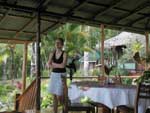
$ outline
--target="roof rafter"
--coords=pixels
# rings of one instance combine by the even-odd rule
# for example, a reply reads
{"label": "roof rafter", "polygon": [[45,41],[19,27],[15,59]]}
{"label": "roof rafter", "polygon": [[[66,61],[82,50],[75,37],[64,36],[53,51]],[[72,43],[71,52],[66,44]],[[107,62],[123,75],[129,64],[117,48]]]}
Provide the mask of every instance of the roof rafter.
{"label": "roof rafter", "polygon": [[7,11],[4,15],[0,20],[0,26],[1,24],[5,19],[8,15],[11,10],[10,8],[8,11],[7,9]]}
{"label": "roof rafter", "polygon": [[[79,3],[74,6],[69,10],[64,14],[68,16],[68,17],[74,14],[73,13],[73,12],[82,6],[87,0],[77,0],[78,2]],[[44,30],[41,32],[44,33],[50,29],[51,29],[56,26],[60,24],[60,21],[66,21],[65,20],[65,18],[63,17],[60,19],[59,20],[59,21],[54,23],[54,24],[48,27]],[[64,22],[61,22],[62,23]]]}
{"label": "roof rafter", "polygon": [[[62,23],[58,22],[55,22],[55,23],[45,29],[41,32],[42,34],[46,35],[46,32],[50,29],[56,28],[55,27],[60,25]],[[35,35],[32,37],[33,41],[37,39],[35,38],[33,38],[37,36]]]}
{"label": "roof rafter", "polygon": [[117,23],[111,24],[102,22],[97,20],[93,21],[89,20],[90,19],[85,20],[84,18],[72,17],[69,22],[80,24],[87,24],[88,22],[88,25],[93,25],[91,26],[99,27],[99,24],[104,24],[107,28],[111,28],[111,30],[113,26],[113,29],[124,30],[137,33],[143,34],[146,32],[144,31],[150,32],[150,29],[143,29],[138,27],[134,27],[118,24]]}
{"label": "roof rafter", "polygon": [[[89,25],[97,26],[102,23],[103,24],[109,27],[112,27],[116,29],[123,29],[121,28],[127,29],[127,30],[136,32],[143,33],[146,31],[149,32],[150,30],[138,27],[133,27],[124,25],[117,23],[109,23],[96,20],[86,19],[88,18],[83,18],[76,16],[71,16],[73,15],[69,16],[68,17],[70,18],[67,18],[67,21],[71,22],[72,21],[77,22],[83,24],[85,23]],[[6,7],[4,6],[6,6],[13,9],[17,9],[21,11],[25,11],[31,13],[37,13],[37,9],[35,8],[28,7],[24,6],[13,5],[9,4],[1,4],[1,3],[0,1],[0,6]],[[45,11],[41,11],[41,16],[47,17],[53,19],[59,20],[60,19],[66,18],[67,16],[68,15],[63,14]],[[62,22],[62,20],[59,21]]]}
{"label": "roof rafter", "polygon": [[51,0],[45,0],[45,1],[42,6],[45,10],[49,4],[50,4]]}
{"label": "roof rafter", "polygon": [[59,24],[61,23],[59,22],[57,22],[53,24],[48,27],[41,32],[44,33],[48,31],[50,29],[54,27]]}
{"label": "roof rafter", "polygon": [[24,29],[33,22],[34,19],[35,21],[35,17],[34,17],[26,23],[19,31],[17,31],[14,37],[17,38],[21,32],[23,32]]}
{"label": "roof rafter", "polygon": [[29,41],[25,40],[13,39],[8,38],[4,38],[0,37],[0,43],[13,43],[18,44],[31,43],[33,41],[31,41],[27,40]]}
{"label": "roof rafter", "polygon": [[[79,20],[78,19],[82,21],[85,21],[85,24],[87,21],[90,25],[90,23],[94,23],[98,25],[98,24],[102,23],[108,26],[125,27],[124,28],[132,29],[132,31],[136,30],[134,31],[141,31],[139,32],[144,33],[144,29],[139,28],[135,27],[131,28],[131,26],[127,26],[118,24],[117,23],[113,24],[110,25],[110,23],[106,23],[99,21],[93,21],[90,19],[86,19],[73,16],[70,16],[71,19]],[[49,16],[56,19],[62,18],[66,16],[67,15],[61,14],[60,14],[52,12],[50,12],[44,11],[40,13],[44,16]],[[30,13],[31,11],[36,12],[36,10],[32,9],[30,9]]]}
{"label": "roof rafter", "polygon": [[146,2],[144,3],[141,5],[139,5],[141,6],[134,9],[136,10],[134,10],[128,14],[127,14],[122,17],[118,19],[120,20],[116,19],[113,23],[117,23],[116,22],[118,23],[128,18],[128,17],[138,13],[139,12],[149,6],[150,6],[150,2]]}
{"label": "roof rafter", "polygon": [[127,24],[128,26],[132,26],[136,23],[146,18],[147,17],[143,16],[139,18],[128,23]]}
{"label": "roof rafter", "polygon": [[[30,20],[17,32],[16,33],[14,37],[18,37],[21,32],[28,26],[36,19],[36,16],[35,16],[30,19],[32,20]],[[37,8],[41,7],[44,8],[48,5],[51,0],[42,0],[37,6]]]}
{"label": "roof rafter", "polygon": [[68,16],[72,15],[74,11],[79,9],[87,0],[77,0],[78,2],[78,4],[74,5],[71,9],[66,12],[65,15],[69,15]]}
{"label": "roof rafter", "polygon": [[[30,16],[24,16],[11,14],[7,14],[7,16],[12,17],[16,18],[14,17],[20,17],[30,19],[34,18]],[[41,18],[42,21],[51,22],[57,22],[57,21],[49,19]],[[1,13],[0,14],[4,15],[6,14]],[[2,18],[3,18],[3,17],[2,16]]]}
{"label": "roof rafter", "polygon": [[[109,5],[98,3],[96,3],[92,1],[87,1],[87,3],[97,6],[103,7],[107,8],[111,6]],[[117,11],[130,13],[131,11],[126,9],[120,8],[115,6],[115,7],[112,8],[116,10],[117,10]],[[141,13],[136,13],[138,14],[143,16],[143,14]]]}
{"label": "roof rafter", "polygon": [[[0,28],[0,31],[4,31],[13,32],[18,32],[18,30],[8,29],[6,29]],[[36,32],[23,31],[22,32],[22,33],[31,34],[35,34]]]}
{"label": "roof rafter", "polygon": [[115,0],[114,2],[113,0],[109,7],[107,7],[103,10],[95,14],[92,18],[94,19],[98,16],[100,16],[107,12],[108,11],[112,9],[122,2],[124,0]]}

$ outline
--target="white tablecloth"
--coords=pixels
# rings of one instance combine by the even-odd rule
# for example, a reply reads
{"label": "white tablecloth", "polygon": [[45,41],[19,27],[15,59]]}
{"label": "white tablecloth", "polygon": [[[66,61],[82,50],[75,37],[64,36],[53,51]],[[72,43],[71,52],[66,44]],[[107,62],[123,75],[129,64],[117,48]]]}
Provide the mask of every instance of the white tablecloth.
{"label": "white tablecloth", "polygon": [[[90,98],[93,101],[102,103],[106,105],[110,108],[113,108],[119,105],[123,105],[132,106],[133,108],[134,104],[136,95],[136,88],[119,88],[115,87],[117,88],[105,87],[107,88],[103,87],[92,87],[85,91],[82,90],[75,85],[71,85],[68,91],[69,99],[70,97],[71,102],[79,102],[80,99],[85,96]],[[146,108],[150,105],[150,101],[149,100],[145,101],[147,100],[143,100],[139,102],[139,113],[145,113]]]}

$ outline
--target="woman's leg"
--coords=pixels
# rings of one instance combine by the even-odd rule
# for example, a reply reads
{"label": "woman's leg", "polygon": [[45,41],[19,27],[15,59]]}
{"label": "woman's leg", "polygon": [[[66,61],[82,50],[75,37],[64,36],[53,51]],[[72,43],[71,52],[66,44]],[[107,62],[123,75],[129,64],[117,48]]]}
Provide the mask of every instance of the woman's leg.
{"label": "woman's leg", "polygon": [[58,100],[56,95],[54,95],[54,100],[53,98],[54,102],[53,101],[54,104],[54,113],[57,113],[58,111]]}
{"label": "woman's leg", "polygon": [[62,105],[64,103],[63,98],[63,96],[57,96],[57,99],[60,105],[61,104]]}

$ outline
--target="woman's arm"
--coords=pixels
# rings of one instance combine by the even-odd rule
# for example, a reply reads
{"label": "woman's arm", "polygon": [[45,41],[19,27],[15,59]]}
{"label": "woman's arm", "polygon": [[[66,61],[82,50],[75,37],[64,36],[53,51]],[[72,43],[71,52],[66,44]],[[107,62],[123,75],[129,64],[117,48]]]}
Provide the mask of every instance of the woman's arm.
{"label": "woman's arm", "polygon": [[61,64],[53,63],[52,61],[52,67],[55,68],[65,68],[66,67],[67,59],[67,55],[64,51],[63,58],[63,62]]}
{"label": "woman's arm", "polygon": [[52,65],[52,59],[53,53],[51,53],[50,52],[48,61],[46,65],[46,66],[48,69],[53,68]]}

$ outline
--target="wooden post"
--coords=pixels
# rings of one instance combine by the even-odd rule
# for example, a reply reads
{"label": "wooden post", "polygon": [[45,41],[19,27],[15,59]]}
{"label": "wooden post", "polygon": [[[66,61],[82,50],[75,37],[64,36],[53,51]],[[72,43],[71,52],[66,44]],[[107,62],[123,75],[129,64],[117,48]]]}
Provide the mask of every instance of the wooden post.
{"label": "wooden post", "polygon": [[27,65],[27,58],[28,48],[28,44],[26,42],[24,45],[23,59],[22,72],[22,84],[23,82],[22,89],[22,93],[25,91],[26,87],[26,79],[27,69],[26,71]]}
{"label": "wooden post", "polygon": [[19,98],[20,94],[16,94],[15,101],[15,111],[18,111],[19,105],[18,96]]}
{"label": "wooden post", "polygon": [[102,23],[100,27],[101,29],[101,49],[100,47],[101,55],[101,61],[102,67],[101,65],[102,76],[106,75],[105,74],[104,69],[104,41],[105,37],[104,30],[104,25]]}
{"label": "wooden post", "polygon": [[149,41],[148,32],[145,33],[146,43],[146,56],[148,56],[149,46],[148,48],[149,44]]}
{"label": "wooden post", "polygon": [[41,94],[40,96],[41,84],[41,79],[40,81],[41,77],[40,79],[41,75],[40,68],[40,49],[41,35],[41,31],[40,33],[41,29],[41,20],[40,9],[38,9],[37,22],[37,30],[36,45],[36,110],[39,111],[40,111],[40,101],[41,97],[40,99]]}
{"label": "wooden post", "polygon": [[[146,43],[146,59],[148,57],[149,47],[149,41],[148,32],[146,32],[145,35],[146,41],[145,39]],[[146,63],[145,68],[147,71],[148,66],[147,62]]]}

